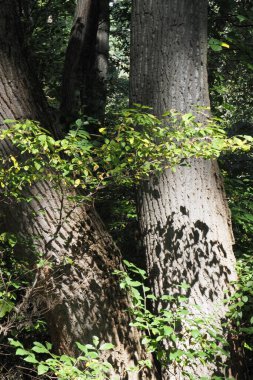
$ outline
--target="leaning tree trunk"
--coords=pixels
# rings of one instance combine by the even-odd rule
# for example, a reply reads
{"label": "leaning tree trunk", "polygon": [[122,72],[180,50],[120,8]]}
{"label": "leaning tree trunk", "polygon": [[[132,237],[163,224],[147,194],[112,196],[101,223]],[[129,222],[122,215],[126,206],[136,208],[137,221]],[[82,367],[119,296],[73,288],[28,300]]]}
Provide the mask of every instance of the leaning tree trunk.
{"label": "leaning tree trunk", "polygon": [[[120,379],[138,379],[140,375],[134,373],[127,378],[126,368],[145,356],[139,342],[140,336],[137,331],[129,326],[130,318],[126,310],[129,305],[128,297],[119,288],[117,280],[113,274],[113,270],[121,268],[121,256],[92,206],[69,199],[75,195],[73,190],[45,180],[35,184],[25,190],[26,195],[32,198],[31,202],[23,202],[9,206],[5,213],[9,229],[21,235],[31,243],[26,250],[26,254],[38,252],[47,263],[37,272],[31,297],[27,302],[30,308],[32,301],[42,304],[47,310],[46,317],[53,343],[58,350],[70,354],[75,354],[75,341],[88,344],[95,334],[101,341],[112,342],[116,346],[110,357],[114,369],[112,375],[119,374]],[[0,29],[0,116],[1,128],[5,128],[4,119],[8,118],[20,120],[25,119],[44,120],[45,109],[42,105],[40,88],[33,80],[18,40],[18,32],[14,1],[1,0]],[[2,141],[0,146],[3,157],[17,154],[10,141]],[[74,264],[70,265],[67,259],[71,259]],[[150,372],[147,378],[154,378]]]}
{"label": "leaning tree trunk", "polygon": [[61,112],[62,121],[67,125],[78,117],[78,113],[81,109],[84,114],[102,121],[104,116],[106,96],[106,84],[108,65],[109,41],[109,0],[78,0],[75,13],[73,25],[66,53],[63,77]]}
{"label": "leaning tree trunk", "polygon": [[[186,281],[190,286],[190,302],[201,305],[206,312],[217,316],[219,321],[224,317],[226,309],[223,302],[225,292],[229,287],[229,283],[236,279],[235,268],[235,259],[232,248],[233,238],[229,211],[216,160],[192,159],[189,166],[178,167],[175,173],[166,169],[162,174],[143,183],[140,190],[138,202],[140,223],[145,247],[148,270],[154,294],[159,296],[173,292],[174,286]],[[166,110],[175,109],[183,113],[194,112],[194,105],[209,106],[209,100],[207,76],[207,0],[202,0],[133,0],[131,65],[130,83],[131,103],[137,103],[153,107],[154,114],[161,116]],[[195,366],[194,372],[196,376],[208,376],[215,372],[215,364]],[[184,379],[181,370],[169,367],[164,369],[164,379]]]}

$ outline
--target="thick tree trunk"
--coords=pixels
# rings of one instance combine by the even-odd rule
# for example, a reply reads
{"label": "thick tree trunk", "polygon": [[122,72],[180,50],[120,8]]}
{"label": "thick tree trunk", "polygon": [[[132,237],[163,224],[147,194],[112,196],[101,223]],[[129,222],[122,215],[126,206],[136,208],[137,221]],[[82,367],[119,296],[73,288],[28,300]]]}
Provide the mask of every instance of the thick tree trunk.
{"label": "thick tree trunk", "polygon": [[[140,222],[146,253],[148,270],[153,290],[156,296],[173,292],[174,286],[185,281],[190,285],[190,302],[201,305],[204,311],[217,316],[217,322],[225,315],[224,291],[228,290],[230,281],[236,280],[234,255],[232,250],[233,238],[229,211],[226,200],[222,181],[216,161],[208,161],[200,159],[192,159],[189,167],[178,167],[175,173],[168,169],[158,177],[154,177],[142,184],[138,202]],[[183,113],[194,111],[194,105],[209,106],[206,64],[207,34],[207,1],[191,0],[133,0],[132,29],[131,68],[130,82],[131,102],[151,106],[155,114],[161,116],[166,110],[175,109]],[[197,365],[193,372],[198,376],[208,376],[215,372],[215,364],[207,366]],[[164,370],[164,379],[184,379],[181,370],[170,367]]]}
{"label": "thick tree trunk", "polygon": [[[112,342],[116,347],[110,357],[114,367],[112,377],[117,374],[123,379],[154,378],[151,373],[141,374],[134,373],[128,377],[125,369],[130,365],[136,364],[137,360],[146,356],[140,344],[140,336],[137,331],[129,326],[130,318],[126,310],[129,305],[127,295],[120,290],[112,270],[121,268],[121,256],[92,206],[70,200],[75,193],[70,189],[63,188],[60,184],[43,181],[26,190],[26,194],[33,198],[30,203],[23,202],[9,207],[6,214],[7,224],[11,230],[23,235],[25,239],[30,241],[30,245],[26,252],[39,252],[48,264],[38,270],[36,278],[37,284],[29,302],[36,302],[46,307],[47,311],[46,316],[53,343],[58,350],[70,354],[75,354],[75,341],[89,344],[95,334],[101,341]],[[14,1],[0,0],[0,118],[1,128],[5,128],[3,121],[5,118],[18,119],[42,119],[45,109],[40,101],[40,88],[34,84],[17,38],[17,21]],[[16,152],[9,141],[1,143],[0,149],[3,156],[7,156]],[[68,264],[67,258],[72,259],[73,264]]]}
{"label": "thick tree trunk", "polygon": [[108,62],[109,40],[109,0],[78,0],[71,33],[66,54],[63,78],[63,84],[61,110],[63,121],[67,124],[77,118],[80,108],[84,114],[98,119],[102,122],[104,114],[106,95],[106,85]]}

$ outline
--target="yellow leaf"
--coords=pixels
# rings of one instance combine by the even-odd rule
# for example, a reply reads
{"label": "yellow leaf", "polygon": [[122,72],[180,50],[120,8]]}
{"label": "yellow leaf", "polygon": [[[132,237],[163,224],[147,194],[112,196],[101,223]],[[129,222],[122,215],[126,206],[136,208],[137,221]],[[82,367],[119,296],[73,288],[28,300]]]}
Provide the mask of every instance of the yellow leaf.
{"label": "yellow leaf", "polygon": [[74,187],[78,187],[80,184],[81,183],[80,179],[76,179],[74,183]]}
{"label": "yellow leaf", "polygon": [[222,42],[221,41],[221,46],[225,47],[226,48],[230,48],[230,45],[226,44],[228,43]]}
{"label": "yellow leaf", "polygon": [[99,128],[99,132],[102,134],[104,134],[106,132],[106,128]]}
{"label": "yellow leaf", "polygon": [[10,156],[10,158],[13,163],[14,168],[18,168],[19,166],[19,165],[15,157],[14,156]]}

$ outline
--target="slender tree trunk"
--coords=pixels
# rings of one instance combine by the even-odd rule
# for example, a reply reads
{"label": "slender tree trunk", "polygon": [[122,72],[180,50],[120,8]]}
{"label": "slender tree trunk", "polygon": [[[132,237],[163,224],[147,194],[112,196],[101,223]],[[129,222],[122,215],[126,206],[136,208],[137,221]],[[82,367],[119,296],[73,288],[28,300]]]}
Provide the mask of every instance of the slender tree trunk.
{"label": "slender tree trunk", "polygon": [[[144,358],[145,354],[140,344],[140,336],[137,331],[129,326],[130,318],[126,310],[129,305],[127,295],[120,290],[116,277],[112,274],[114,269],[122,268],[120,254],[92,206],[70,200],[75,194],[73,190],[65,188],[60,184],[42,181],[26,189],[27,196],[31,197],[33,201],[10,205],[6,213],[7,225],[11,230],[23,235],[25,239],[30,241],[30,247],[26,249],[41,255],[48,262],[37,273],[32,297],[28,302],[36,302],[47,308],[46,318],[54,345],[59,351],[75,355],[75,342],[88,343],[95,334],[102,341],[114,343],[116,347],[109,356],[114,368],[111,376],[118,374],[121,379],[155,378],[151,373],[126,375],[126,368],[136,363],[139,358]],[[19,119],[41,119],[46,112],[41,102],[41,90],[33,80],[18,40],[17,19],[15,11],[15,1],[0,0],[0,118],[1,128],[5,128],[4,118]],[[10,141],[2,142],[0,147],[3,157],[16,153]],[[74,264],[68,264],[70,258]]]}
{"label": "slender tree trunk", "polygon": [[[141,185],[138,202],[140,223],[146,252],[147,264],[153,291],[156,296],[173,292],[175,286],[185,281],[190,285],[189,297],[191,302],[202,306],[205,311],[216,316],[219,321],[224,317],[226,309],[223,303],[224,291],[229,290],[229,282],[236,279],[234,254],[232,250],[233,238],[229,211],[219,170],[215,160],[192,159],[189,166],[178,167],[175,173],[167,169],[158,177],[153,177]],[[209,106],[209,100],[206,65],[207,35],[207,0],[191,0],[133,0],[131,64],[130,84],[131,102],[151,106],[155,114],[161,116],[166,110],[175,109],[183,113],[194,111],[194,105]],[[208,366],[198,365],[192,372],[197,376],[209,376],[217,370],[215,363]],[[169,367],[164,370],[164,379],[184,379],[180,368]]]}
{"label": "slender tree trunk", "polygon": [[102,121],[104,116],[105,103],[106,97],[106,84],[108,64],[109,38],[109,0],[78,0],[75,13],[73,25],[66,54],[63,78],[63,84],[61,110],[63,121],[67,124],[77,118],[80,109],[86,115],[96,118]]}
{"label": "slender tree trunk", "polygon": [[82,67],[83,69],[81,101],[84,108],[84,113],[101,121],[104,121],[104,116],[106,100],[106,84],[108,68],[109,42],[109,0],[99,0],[98,13],[98,24],[95,44],[94,46],[95,52],[91,66],[87,70],[86,66],[85,51],[83,51],[82,62]]}

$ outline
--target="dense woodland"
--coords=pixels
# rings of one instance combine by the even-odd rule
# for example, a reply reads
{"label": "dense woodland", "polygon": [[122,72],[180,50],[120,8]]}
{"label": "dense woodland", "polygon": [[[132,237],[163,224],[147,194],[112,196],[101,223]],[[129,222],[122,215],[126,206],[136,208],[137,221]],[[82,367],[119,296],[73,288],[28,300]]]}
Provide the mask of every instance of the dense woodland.
{"label": "dense woodland", "polygon": [[168,380],[253,380],[253,165],[252,150],[253,140],[252,99],[253,77],[253,3],[249,0],[0,0],[0,201],[0,379],[15,380],[40,379],[81,380]]}

